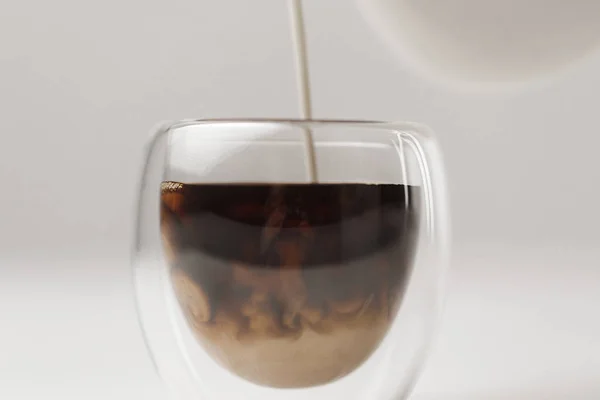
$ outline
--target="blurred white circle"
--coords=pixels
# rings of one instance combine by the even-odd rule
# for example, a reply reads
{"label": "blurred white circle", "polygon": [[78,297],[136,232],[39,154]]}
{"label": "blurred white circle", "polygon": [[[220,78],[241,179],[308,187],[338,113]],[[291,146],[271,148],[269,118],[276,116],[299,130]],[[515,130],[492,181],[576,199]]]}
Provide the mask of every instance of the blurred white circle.
{"label": "blurred white circle", "polygon": [[439,78],[468,83],[510,83],[527,81],[559,71],[588,55],[600,44],[600,1],[594,0],[357,0],[361,12],[369,24],[403,61],[417,70]]}

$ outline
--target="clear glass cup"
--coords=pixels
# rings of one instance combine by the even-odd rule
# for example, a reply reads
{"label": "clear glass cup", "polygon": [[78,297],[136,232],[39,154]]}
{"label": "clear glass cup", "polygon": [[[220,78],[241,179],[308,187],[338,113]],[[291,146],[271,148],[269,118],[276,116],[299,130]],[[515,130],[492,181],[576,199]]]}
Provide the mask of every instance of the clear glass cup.
{"label": "clear glass cup", "polygon": [[333,398],[376,400],[407,398],[422,366],[438,320],[447,255],[447,200],[440,151],[430,130],[417,124],[348,121],[256,120],[204,120],[167,123],[155,132],[149,145],[140,192],[134,262],[134,279],[140,321],[153,362],[176,399],[244,399],[329,400]]}

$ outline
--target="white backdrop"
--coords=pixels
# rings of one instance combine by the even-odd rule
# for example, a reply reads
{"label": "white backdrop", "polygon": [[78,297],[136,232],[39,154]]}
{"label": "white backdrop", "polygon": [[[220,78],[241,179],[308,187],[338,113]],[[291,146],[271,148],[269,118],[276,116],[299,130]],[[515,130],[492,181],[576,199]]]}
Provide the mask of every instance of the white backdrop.
{"label": "white backdrop", "polygon": [[[0,209],[0,398],[22,399],[37,398],[162,398],[162,387],[147,357],[135,319],[129,279],[129,258],[134,197],[144,143],[151,128],[161,120],[194,117],[298,117],[286,3],[280,0],[144,1],[4,0],[0,12],[0,112],[3,129],[0,145],[0,178],[4,183]],[[600,170],[597,107],[600,101],[600,53],[543,85],[508,93],[473,93],[444,87],[415,75],[389,54],[363,21],[352,2],[341,0],[305,1],[316,117],[412,120],[430,125],[439,135],[446,157],[451,192],[455,250],[449,287],[448,311],[436,350],[417,389],[417,399],[600,398],[600,214]]]}

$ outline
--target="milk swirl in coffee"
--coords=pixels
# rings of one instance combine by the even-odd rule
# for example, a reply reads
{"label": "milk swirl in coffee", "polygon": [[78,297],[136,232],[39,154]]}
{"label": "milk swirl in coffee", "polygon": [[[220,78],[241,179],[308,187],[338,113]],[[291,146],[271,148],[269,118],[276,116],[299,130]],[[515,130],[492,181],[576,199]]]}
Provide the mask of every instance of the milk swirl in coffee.
{"label": "milk swirl in coffee", "polygon": [[400,306],[404,290],[411,273],[419,228],[419,187],[385,184],[186,184],[175,182],[163,182],[161,190],[161,228],[165,253],[169,264],[172,287],[187,323],[199,343],[214,360],[234,374],[251,382],[268,387],[287,388],[309,387],[329,383],[345,376],[360,367],[374,352],[385,336]]}

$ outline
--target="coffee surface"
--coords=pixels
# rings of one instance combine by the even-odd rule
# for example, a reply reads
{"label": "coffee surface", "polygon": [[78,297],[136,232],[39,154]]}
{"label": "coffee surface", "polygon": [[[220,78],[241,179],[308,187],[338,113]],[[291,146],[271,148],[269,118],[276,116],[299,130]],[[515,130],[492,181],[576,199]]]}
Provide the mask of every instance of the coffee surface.
{"label": "coffee surface", "polygon": [[353,372],[374,352],[383,339],[397,312],[412,267],[419,227],[419,188],[405,185],[343,184],[268,185],[264,184],[214,185],[163,182],[161,189],[161,228],[165,253],[170,266],[172,287],[188,324],[199,342],[215,361],[236,375],[259,385],[284,388],[308,387],[327,383]]}

